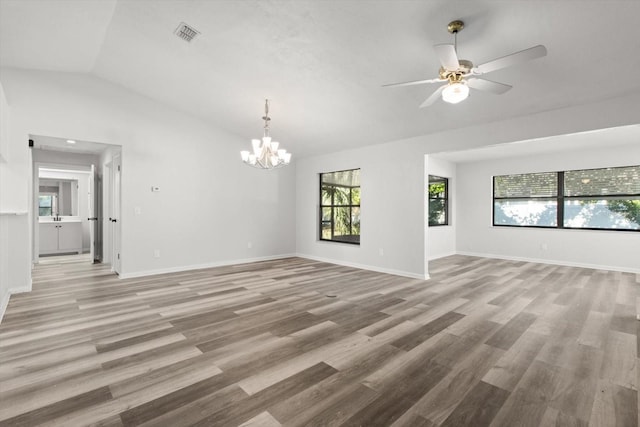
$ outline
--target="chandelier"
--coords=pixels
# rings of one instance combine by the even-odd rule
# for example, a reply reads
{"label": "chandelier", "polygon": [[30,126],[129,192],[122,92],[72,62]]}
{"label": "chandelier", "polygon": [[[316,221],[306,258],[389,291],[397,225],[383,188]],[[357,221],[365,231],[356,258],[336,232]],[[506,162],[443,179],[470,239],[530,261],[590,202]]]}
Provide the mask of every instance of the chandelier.
{"label": "chandelier", "polygon": [[241,151],[241,157],[243,162],[256,168],[263,169],[275,169],[289,164],[291,159],[291,154],[284,149],[279,149],[279,143],[271,140],[269,133],[269,121],[271,120],[268,115],[269,109],[269,102],[267,98],[265,101],[265,116],[261,117],[264,121],[264,134],[261,140],[257,139],[252,139],[252,144],[253,152],[245,151]]}

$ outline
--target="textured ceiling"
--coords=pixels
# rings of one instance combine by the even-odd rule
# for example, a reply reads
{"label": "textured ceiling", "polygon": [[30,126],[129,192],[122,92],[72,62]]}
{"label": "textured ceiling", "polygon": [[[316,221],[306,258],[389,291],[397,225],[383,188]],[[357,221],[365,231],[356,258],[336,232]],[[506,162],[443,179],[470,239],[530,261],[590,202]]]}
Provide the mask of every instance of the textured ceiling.
{"label": "textured ceiling", "polygon": [[[261,135],[264,98],[271,99],[271,135],[296,155],[317,154],[390,141],[602,100],[640,89],[640,81],[631,72],[640,69],[640,1],[421,1],[343,0],[243,1],[43,0],[0,0],[0,66],[87,72],[194,115],[249,140]],[[439,64],[431,46],[453,41],[445,26],[451,19],[463,19],[467,25],[458,37],[459,56],[477,64],[539,44],[547,46],[548,56],[489,74],[487,78],[515,86],[503,96],[473,91],[469,99],[455,106],[440,102],[426,109],[417,108],[438,85],[382,88],[385,83],[436,77]],[[172,34],[182,20],[202,32],[190,45]]]}

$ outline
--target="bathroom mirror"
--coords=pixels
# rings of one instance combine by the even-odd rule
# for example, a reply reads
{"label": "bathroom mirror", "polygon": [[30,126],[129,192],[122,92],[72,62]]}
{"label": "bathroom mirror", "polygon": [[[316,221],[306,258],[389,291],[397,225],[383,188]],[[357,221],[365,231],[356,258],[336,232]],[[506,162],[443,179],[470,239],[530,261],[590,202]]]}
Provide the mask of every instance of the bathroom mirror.
{"label": "bathroom mirror", "polygon": [[68,179],[50,179],[40,178],[39,183],[39,193],[38,198],[39,216],[78,216],[78,180]]}

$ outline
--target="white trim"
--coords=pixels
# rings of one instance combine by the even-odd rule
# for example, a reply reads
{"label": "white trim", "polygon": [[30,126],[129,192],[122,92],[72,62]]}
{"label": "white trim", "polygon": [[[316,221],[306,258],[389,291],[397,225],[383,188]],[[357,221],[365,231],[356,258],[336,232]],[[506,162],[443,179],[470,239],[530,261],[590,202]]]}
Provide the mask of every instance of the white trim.
{"label": "white trim", "polygon": [[256,262],[276,260],[285,258],[296,257],[296,254],[281,254],[279,255],[251,258],[225,261],[193,265],[173,267],[161,269],[141,271],[137,272],[119,274],[119,279],[127,279],[155,275],[180,272],[203,269],[234,265],[250,263]]}
{"label": "white trim", "polygon": [[298,254],[294,256],[302,258],[344,266],[366,270],[394,275],[423,280],[429,280],[429,275],[423,275],[404,271],[382,268],[374,266],[355,263],[347,262],[340,260],[331,259],[302,254]]}
{"label": "white trim", "polygon": [[3,296],[1,301],[0,302],[0,322],[1,322],[7,307],[10,298],[11,292],[7,291]]}
{"label": "white trim", "polygon": [[533,258],[525,257],[518,257],[502,255],[481,253],[462,251],[457,251],[457,255],[473,256],[487,258],[491,258],[518,261],[537,263],[555,265],[574,267],[621,272],[640,274],[640,269],[627,268],[614,266],[575,262]]}
{"label": "white trim", "polygon": [[0,323],[1,323],[4,315],[8,306],[11,295],[20,293],[24,293],[31,292],[32,285],[30,283],[25,287],[9,289],[3,297],[0,303]]}

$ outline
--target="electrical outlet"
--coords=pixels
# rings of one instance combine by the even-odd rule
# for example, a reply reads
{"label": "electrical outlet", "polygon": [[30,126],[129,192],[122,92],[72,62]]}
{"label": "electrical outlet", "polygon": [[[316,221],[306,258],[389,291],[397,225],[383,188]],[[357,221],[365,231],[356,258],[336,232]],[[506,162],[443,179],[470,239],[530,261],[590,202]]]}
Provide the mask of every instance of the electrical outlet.
{"label": "electrical outlet", "polygon": [[160,258],[160,251],[159,249],[155,249],[154,252],[154,258]]}
{"label": "electrical outlet", "polygon": [[247,248],[250,249],[252,248],[252,243],[250,240],[247,244]]}
{"label": "electrical outlet", "polygon": [[383,248],[379,248],[379,254],[380,256],[384,256],[384,252]]}

